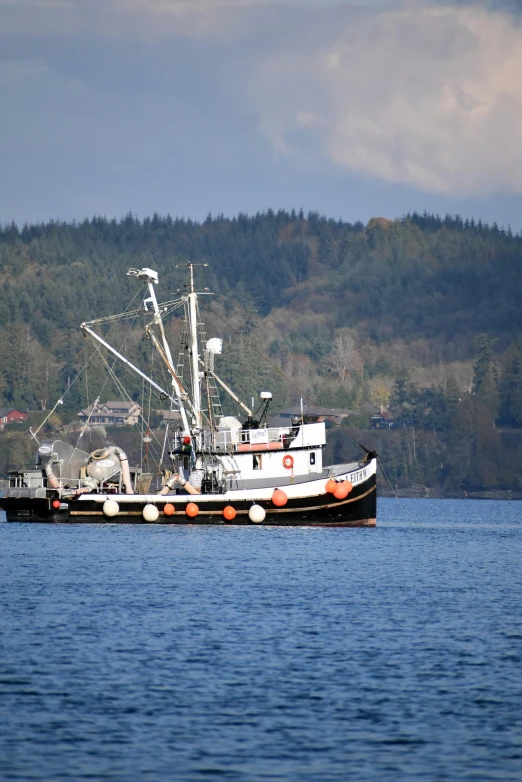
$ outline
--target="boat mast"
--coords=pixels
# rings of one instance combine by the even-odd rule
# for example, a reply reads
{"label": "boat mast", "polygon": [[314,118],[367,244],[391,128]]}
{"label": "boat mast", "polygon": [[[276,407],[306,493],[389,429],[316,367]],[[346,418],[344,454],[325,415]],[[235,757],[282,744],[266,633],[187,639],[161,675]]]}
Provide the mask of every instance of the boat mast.
{"label": "boat mast", "polygon": [[154,315],[154,324],[158,325],[160,330],[163,347],[170,371],[172,387],[176,396],[183,425],[184,433],[188,434],[190,430],[184,405],[182,399],[183,390],[180,386],[173,372],[173,362],[169,344],[166,338],[160,309],[157,300],[154,285],[158,283],[158,276],[156,272],[150,269],[145,268],[141,270],[130,269],[127,276],[134,276],[147,281],[149,292],[149,298],[143,301],[146,311],[148,302],[152,304]]}
{"label": "boat mast", "polygon": [[[190,270],[190,284],[186,285],[189,290],[186,300],[188,301],[187,312],[187,327],[189,347],[191,359],[192,391],[192,409],[194,416],[196,428],[201,428],[202,424],[201,391],[201,380],[202,376],[212,377],[250,417],[253,413],[214,372],[199,355],[198,334],[198,314],[197,303],[198,295],[214,295],[206,289],[198,294],[194,287],[194,270],[196,266],[208,267],[207,263],[200,264],[190,263],[186,265]],[[209,418],[212,429],[212,420],[211,401],[209,396]],[[179,264],[176,268],[180,268]]]}
{"label": "boat mast", "polygon": [[190,344],[192,371],[192,397],[193,409],[195,420],[195,425],[200,428],[202,424],[201,399],[201,384],[199,362],[200,364],[197,331],[197,295],[194,289],[194,267],[197,265],[208,266],[208,264],[197,264],[189,263],[188,266],[190,270],[190,290],[188,296],[188,301],[189,305],[188,310]]}

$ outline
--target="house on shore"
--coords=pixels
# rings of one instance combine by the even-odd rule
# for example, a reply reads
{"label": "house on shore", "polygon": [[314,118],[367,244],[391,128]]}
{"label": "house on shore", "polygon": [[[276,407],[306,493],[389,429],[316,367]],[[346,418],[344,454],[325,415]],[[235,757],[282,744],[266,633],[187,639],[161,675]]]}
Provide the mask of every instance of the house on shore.
{"label": "house on shore", "polygon": [[88,424],[89,426],[104,425],[133,425],[138,422],[141,412],[141,407],[136,403],[117,400],[95,405],[91,405],[78,413],[78,419],[81,424]]}
{"label": "house on shore", "polygon": [[21,411],[16,408],[8,407],[0,408],[0,430],[4,430],[5,424],[14,423],[26,420],[28,417],[28,413],[24,411]]}
{"label": "house on shore", "polygon": [[162,425],[165,426],[168,424],[176,428],[182,428],[182,418],[179,410],[157,410],[157,414],[162,416]]}

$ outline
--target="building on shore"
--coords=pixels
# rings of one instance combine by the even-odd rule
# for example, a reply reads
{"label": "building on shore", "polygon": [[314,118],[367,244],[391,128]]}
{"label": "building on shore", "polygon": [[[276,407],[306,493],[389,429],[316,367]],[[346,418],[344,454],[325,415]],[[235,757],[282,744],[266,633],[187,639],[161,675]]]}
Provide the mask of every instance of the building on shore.
{"label": "building on shore", "polygon": [[141,407],[136,403],[117,400],[95,405],[91,405],[78,413],[78,419],[81,424],[86,424],[90,426],[103,425],[133,425],[138,422],[141,412]]}
{"label": "building on shore", "polygon": [[16,408],[10,407],[0,408],[0,430],[3,430],[6,424],[20,422],[26,420],[28,417],[28,413],[24,411],[21,411]]}

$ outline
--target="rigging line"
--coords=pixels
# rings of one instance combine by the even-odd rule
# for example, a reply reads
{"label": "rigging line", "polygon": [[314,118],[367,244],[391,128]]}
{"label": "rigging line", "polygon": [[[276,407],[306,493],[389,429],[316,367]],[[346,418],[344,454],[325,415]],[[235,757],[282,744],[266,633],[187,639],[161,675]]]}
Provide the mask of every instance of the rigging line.
{"label": "rigging line", "polygon": [[[85,325],[90,326],[127,319],[141,314],[151,314],[151,310],[146,310],[143,306],[135,310],[124,310],[124,312],[100,318],[85,322]],[[183,300],[179,300],[177,299],[161,303],[157,306],[164,309],[165,314],[169,314],[178,308],[183,304]],[[143,291],[143,287],[141,287],[130,302],[128,306],[130,306],[134,300]]]}
{"label": "rigging line", "polygon": [[[177,374],[168,359],[162,344],[159,341],[155,334],[153,334],[151,329],[149,333],[153,342],[153,344],[163,360],[164,363],[160,363],[161,376],[164,385],[168,386],[169,383],[172,383],[173,376],[176,383],[177,383],[181,393],[187,393],[181,378],[178,378]],[[170,372],[166,375],[165,368],[165,364]]]}
{"label": "rigging line", "polygon": [[[95,343],[93,338],[93,344],[94,344],[99,356],[106,367],[107,371],[112,372],[112,378],[115,383],[119,383],[118,390],[122,390],[120,387],[121,383],[108,362],[101,352],[101,348]],[[135,373],[124,364],[119,366],[131,377],[135,380]],[[129,401],[132,401],[131,397],[125,389],[125,394]],[[113,367],[116,362],[115,360]]]}
{"label": "rigging line", "polygon": [[168,435],[169,429],[170,421],[168,418],[166,424],[165,433],[160,460],[158,464],[158,468],[157,475],[159,476],[161,473],[161,466],[162,468],[165,453]]}
{"label": "rigging line", "polygon": [[[89,390],[88,383],[87,360],[87,356],[85,352],[85,366],[84,370],[85,378],[86,394],[87,410],[89,407]],[[92,449],[92,438],[89,436],[89,448]],[[89,431],[89,435],[90,435],[90,429]]]}
{"label": "rigging line", "polygon": [[[149,385],[149,394],[148,407],[147,426],[146,433],[147,441],[145,444],[145,455],[144,459],[146,462],[148,468],[148,454],[149,450],[150,430],[151,411],[152,393],[152,386]],[[154,360],[154,348],[152,345],[151,352],[150,371],[150,375],[153,376]]]}
{"label": "rigging line", "polygon": [[[146,331],[150,336],[158,352],[169,370],[170,376],[170,380],[174,379],[179,389],[180,395],[187,394],[187,390],[182,378],[178,378],[177,374],[167,357],[166,352],[151,328],[147,326]],[[162,367],[163,379],[165,379],[165,375]]]}
{"label": "rigging line", "polygon": [[[117,376],[113,371],[105,358],[101,353],[100,349],[95,345],[100,354],[100,357],[105,364],[106,368],[117,388],[124,398],[126,397],[129,402],[133,402],[129,394]],[[146,422],[141,412],[140,411],[139,417],[142,431],[143,431],[143,427]],[[151,449],[153,452],[153,457],[157,459],[158,457],[158,452],[151,442]],[[154,432],[150,432],[153,438],[159,446],[161,444]]]}
{"label": "rigging line", "polygon": [[[78,447],[85,430],[86,429],[82,428],[78,438],[66,463],[66,467],[68,466],[75,452]],[[100,398],[102,392],[108,380],[108,377],[103,385],[99,395],[96,399],[85,425],[87,425],[94,411],[94,409]],[[77,374],[71,385],[72,386],[85,370],[87,379],[87,369],[88,365],[95,355],[94,351],[88,362],[87,361],[83,370]],[[138,295],[137,291],[134,296],[130,301],[127,308],[130,307]],[[91,430],[89,426],[89,446],[92,446]],[[135,317],[128,329],[129,332],[135,321]],[[114,325],[109,331],[109,336],[115,327]],[[99,349],[97,345],[95,345],[97,351],[99,354]],[[125,343],[126,338],[125,336],[124,341]]]}
{"label": "rigging line", "polygon": [[85,376],[86,396],[87,408],[89,405],[89,390],[88,383],[87,364],[87,357],[85,354],[85,365],[84,370]]}
{"label": "rigging line", "polygon": [[[199,301],[196,301],[196,328],[199,328],[199,338],[201,346],[203,349],[203,356],[205,351],[206,338],[206,334],[203,329],[204,325],[200,313]],[[206,413],[202,408],[201,413],[203,419],[212,430],[212,420],[213,416],[211,399],[208,393],[208,375],[205,371],[205,376],[207,388],[207,403],[208,409]],[[197,359],[201,362],[201,355],[199,355]],[[203,366],[205,367],[205,362],[203,362]]]}
{"label": "rigging line", "polygon": [[[192,415],[194,410],[192,401],[182,377],[178,377],[161,344],[151,328],[147,327],[147,332],[152,340],[158,352],[168,368],[170,376],[170,380],[174,379],[178,387],[181,404],[178,402],[178,410],[181,410],[181,405],[189,410]],[[164,372],[164,368],[162,368],[163,378],[165,378]]]}
{"label": "rigging line", "polygon": [[[140,415],[141,425],[140,450],[140,464],[143,469],[143,447],[144,425],[144,420]],[[145,393],[145,379],[146,378],[142,377],[142,390],[141,397],[142,403],[141,408],[144,409]],[[145,365],[143,369],[145,370]]]}
{"label": "rigging line", "polygon": [[31,427],[29,427],[29,432],[35,441],[40,444],[37,438],[38,434],[47,421],[55,411],[59,404],[63,404],[63,397],[65,394],[61,397],[60,397],[54,406],[35,432],[33,432]]}
{"label": "rigging line", "polygon": [[[110,366],[108,362],[101,352],[101,349],[95,344],[96,349],[99,351],[101,360],[103,361],[105,365],[107,370],[116,386],[119,392],[130,402],[132,402],[132,398],[121,381]],[[142,422],[142,432],[143,430],[143,425],[148,424],[141,411],[139,415]],[[160,445],[160,441],[154,433],[152,430],[150,434],[151,434],[156,441],[158,445]]]}
{"label": "rigging line", "polygon": [[[63,403],[63,399],[70,391],[76,382],[80,379],[95,355],[94,352],[88,362],[86,361],[84,368],[79,371],[73,379],[73,380],[52,409],[34,433],[32,431],[29,427],[29,431],[32,437],[38,442],[37,435],[60,403]],[[136,293],[129,303],[130,306],[139,293]],[[74,448],[70,457],[71,458],[74,453]],[[110,335],[112,329],[109,332]],[[67,463],[68,465],[70,459]]]}
{"label": "rigging line", "polygon": [[[79,371],[73,379],[73,380],[46,417],[41,423],[37,430],[33,433],[31,428],[28,429],[32,437],[38,442],[37,437],[38,434],[42,428],[57,408],[59,404],[63,404],[63,399],[70,391],[74,385],[80,378],[86,370],[88,366],[92,360],[95,354],[93,354],[89,360],[90,361],[86,361],[85,367]],[[70,460],[70,458],[66,465],[67,466]],[[74,451],[71,454],[71,458]]]}
{"label": "rigging line", "polygon": [[96,406],[108,381],[108,377],[107,377],[101,388],[99,393],[94,403],[86,421],[84,425],[80,430],[78,438],[71,454],[66,464],[67,467],[75,451],[79,446],[81,438],[87,430],[88,425],[89,427],[89,435],[90,433],[90,429],[89,422],[91,417],[94,412]]}
{"label": "rigging line", "polygon": [[403,516],[406,521],[409,521],[408,517],[400,500],[392,484],[384,467],[380,458],[378,458],[378,463],[396,499],[401,510]]}
{"label": "rigging line", "polygon": [[[84,433],[86,432],[89,426],[89,435],[90,431],[89,423],[92,416],[96,408],[99,401],[99,397],[97,397],[94,402],[87,418],[84,425],[82,426],[78,440],[74,448],[75,451],[78,446],[79,442]],[[66,464],[66,468],[69,465],[70,458]],[[90,440],[91,445],[91,437]]]}
{"label": "rigging line", "polygon": [[[127,340],[129,334],[134,325],[136,318],[140,311],[133,311],[134,317],[127,330],[123,338],[119,350],[120,354]],[[105,362],[108,369],[114,381],[115,375],[113,369],[116,364],[118,360],[116,357],[113,360],[112,367],[109,368],[108,362]],[[100,356],[102,355],[100,349],[98,345],[95,346]],[[108,380],[107,378],[100,392],[100,396]],[[136,293],[130,303],[137,297],[138,293]],[[110,334],[113,329],[109,330],[109,335]],[[132,401],[130,397],[129,395],[129,401]],[[144,285],[141,290],[145,287]]]}
{"label": "rigging line", "polygon": [[[298,391],[301,396],[322,412],[325,416],[329,415],[328,411],[311,398],[298,386],[292,381],[269,359],[259,351],[254,348],[252,352],[256,353],[270,365],[274,371],[278,373],[281,377]],[[245,337],[231,326],[225,319],[212,309],[208,303],[204,302],[202,303],[237,336],[241,339],[243,343],[247,343]],[[360,443],[346,430],[346,433],[354,443],[355,443],[363,450],[368,452],[368,449]]]}

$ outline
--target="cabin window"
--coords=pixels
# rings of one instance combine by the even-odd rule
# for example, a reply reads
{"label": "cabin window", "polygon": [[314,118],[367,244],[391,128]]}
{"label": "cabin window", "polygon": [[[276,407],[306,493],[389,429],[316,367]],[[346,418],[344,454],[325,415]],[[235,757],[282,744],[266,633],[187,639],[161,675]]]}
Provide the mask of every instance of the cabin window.
{"label": "cabin window", "polygon": [[183,468],[186,472],[189,468],[189,458],[188,456],[184,456],[183,459]]}
{"label": "cabin window", "polygon": [[258,454],[254,454],[253,457],[253,470],[261,470],[262,468],[262,455]]}
{"label": "cabin window", "polygon": [[310,464],[311,466],[316,464],[316,454],[315,452],[311,452],[310,455]]}

